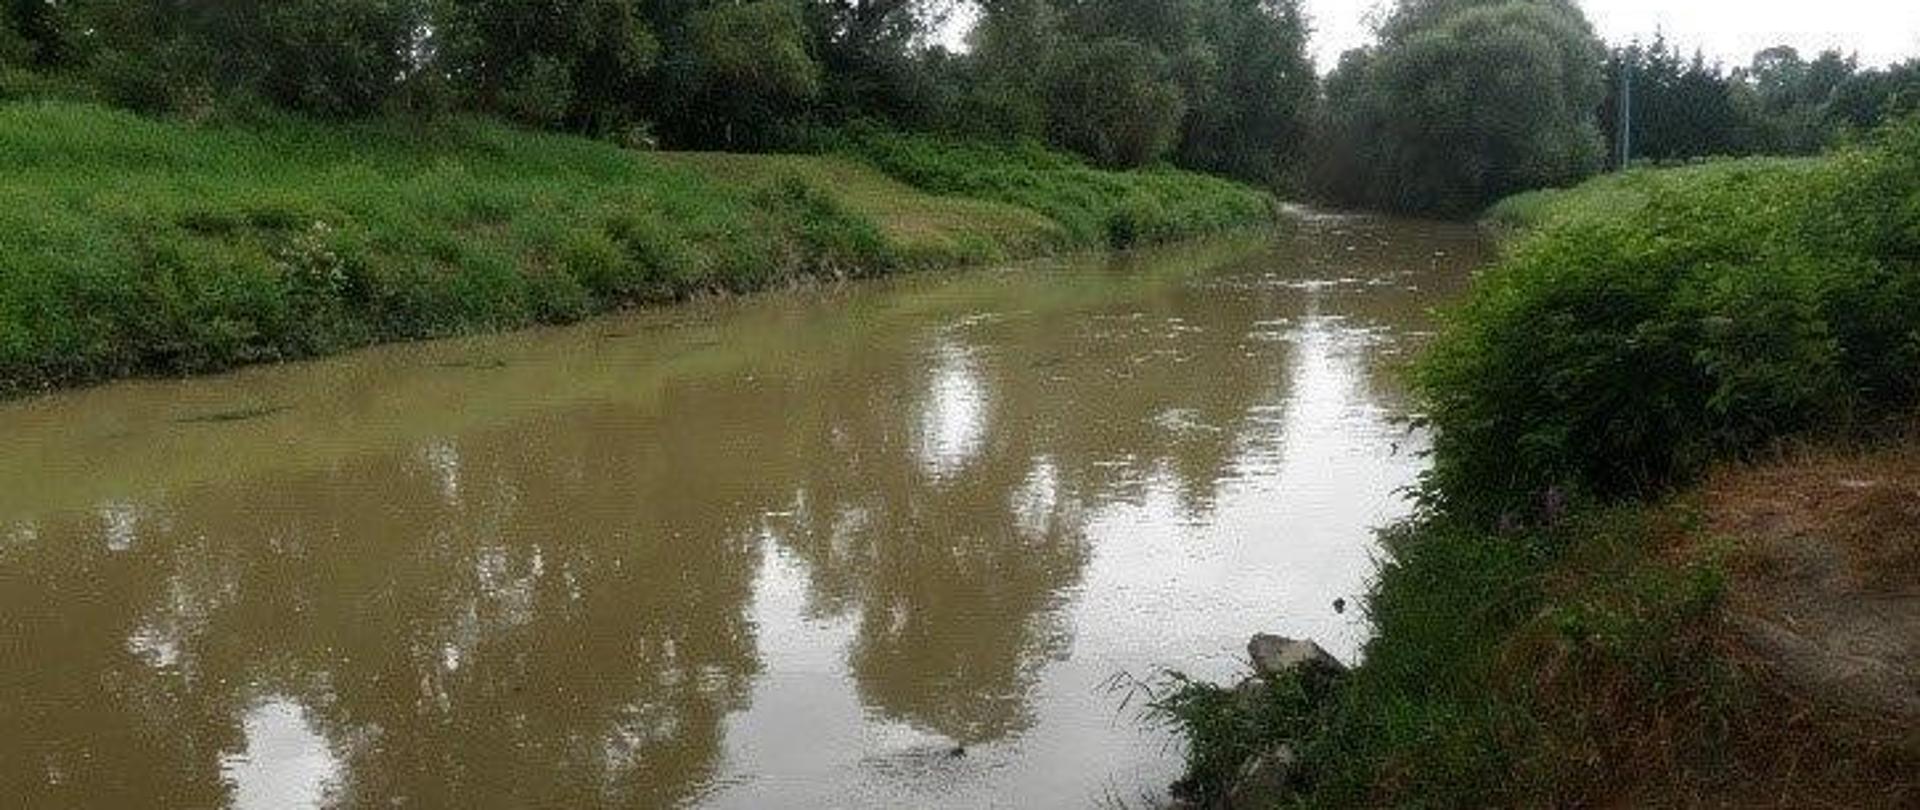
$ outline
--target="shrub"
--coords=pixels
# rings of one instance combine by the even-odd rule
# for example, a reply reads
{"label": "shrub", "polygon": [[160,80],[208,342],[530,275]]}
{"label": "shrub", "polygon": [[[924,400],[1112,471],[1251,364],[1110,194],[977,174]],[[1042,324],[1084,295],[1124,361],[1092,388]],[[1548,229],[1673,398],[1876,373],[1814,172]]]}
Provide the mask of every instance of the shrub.
{"label": "shrub", "polygon": [[1487,509],[1512,509],[1553,486],[1609,498],[1651,493],[1690,476],[1710,460],[1747,453],[1778,437],[1809,430],[1863,428],[1912,406],[1920,392],[1920,188],[1920,127],[1911,124],[1886,133],[1875,147],[1850,151],[1819,162],[1740,161],[1660,175],[1645,182],[1644,203],[1624,210],[1580,204],[1581,190],[1551,208],[1579,207],[1579,213],[1538,214],[1550,224],[1520,242],[1481,278],[1472,300],[1456,314],[1417,374],[1425,411],[1437,435],[1427,493],[1450,500],[1481,499]]}

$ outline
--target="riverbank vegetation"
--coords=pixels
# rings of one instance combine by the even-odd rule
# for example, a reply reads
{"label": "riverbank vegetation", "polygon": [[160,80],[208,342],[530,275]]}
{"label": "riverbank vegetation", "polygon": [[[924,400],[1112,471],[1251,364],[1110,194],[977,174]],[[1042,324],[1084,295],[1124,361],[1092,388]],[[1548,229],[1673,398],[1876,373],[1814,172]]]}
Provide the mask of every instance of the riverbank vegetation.
{"label": "riverbank vegetation", "polygon": [[1316,188],[1337,201],[1366,207],[1463,215],[1513,192],[1574,182],[1599,169],[1604,150],[1594,112],[1604,96],[1599,69],[1603,49],[1581,9],[1573,2],[1447,0],[1397,3],[1381,26],[1377,45],[1347,53],[1326,83],[1326,119],[1315,177]]}
{"label": "riverbank vegetation", "polygon": [[1365,606],[1376,633],[1360,665],[1331,696],[1309,702],[1285,682],[1252,705],[1217,687],[1181,683],[1157,705],[1192,739],[1200,795],[1223,796],[1243,761],[1284,743],[1296,752],[1295,799],[1316,806],[1748,805],[1761,803],[1911,806],[1920,759],[1913,672],[1920,483],[1911,466],[1920,366],[1920,121],[1817,159],[1737,161],[1633,174],[1501,207],[1528,228],[1487,272],[1417,368],[1416,384],[1435,445],[1418,516],[1383,533],[1387,560]]}
{"label": "riverbank vegetation", "polygon": [[191,372],[327,352],[370,342],[572,320],[609,307],[789,282],[1163,241],[1272,221],[1271,194],[1188,169],[1276,187],[1294,164],[1315,87],[1298,8],[1291,0],[1082,3],[1035,0],[985,3],[969,50],[955,54],[931,41],[950,4],[925,0],[756,0],[752,2],[597,0],[552,4],[510,0],[174,3],[157,0],[10,0],[0,10],[0,186],[11,203],[0,215],[0,392],[133,374]]}
{"label": "riverbank vegetation", "polygon": [[[1375,44],[1347,53],[1325,81],[1305,171],[1307,191],[1331,201],[1358,207],[1467,216],[1516,191],[1571,185],[1607,167],[1642,161],[1667,164],[1711,157],[1766,155],[1812,155],[1920,110],[1920,60],[1867,69],[1840,51],[1826,51],[1809,60],[1791,47],[1778,46],[1758,52],[1748,65],[1728,69],[1697,54],[1689,58],[1665,38],[1607,46],[1598,39],[1579,4],[1570,0],[1408,0],[1393,4],[1378,27]],[[1622,139],[1623,94],[1631,94],[1630,138]]]}
{"label": "riverbank vegetation", "polygon": [[1620,44],[1610,49],[1606,70],[1607,97],[1598,116],[1616,165],[1622,161],[1620,131],[1622,93],[1631,90],[1632,131],[1630,160],[1670,163],[1711,156],[1813,155],[1843,140],[1861,136],[1883,123],[1920,112],[1920,58],[1884,67],[1861,67],[1856,58],[1835,50],[1823,51],[1810,60],[1790,46],[1777,46],[1757,52],[1748,64],[1729,68],[1697,52],[1689,56],[1662,36],[1652,42]]}
{"label": "riverbank vegetation", "polygon": [[[995,0],[971,5],[932,0],[580,0],[555,4],[505,0],[224,0],[206,5],[159,0],[7,0],[0,24],[0,96],[77,88],[105,102],[147,113],[187,118],[232,117],[265,106],[331,119],[383,117],[417,120],[459,111],[623,143],[686,150],[791,151],[853,121],[972,140],[1041,141],[1107,168],[1130,168],[1163,162],[1258,183],[1276,182],[1296,163],[1316,92],[1305,23],[1295,0]],[[968,46],[956,52],[935,41],[947,17],[962,4],[978,16]]]}
{"label": "riverbank vegetation", "polygon": [[[917,170],[896,180],[859,159],[858,153],[776,156],[640,153],[581,138],[534,133],[477,118],[447,118],[425,127],[387,119],[337,124],[284,113],[233,126],[191,126],[66,101],[0,104],[0,191],[12,203],[0,210],[0,388],[14,391],[129,374],[196,372],[244,363],[315,355],[369,342],[568,321],[609,307],[716,291],[746,291],[809,277],[848,277],[1065,250],[1145,243],[1272,221],[1271,199],[1250,187],[1173,170],[1126,173],[1099,170],[1036,146],[1024,151],[985,146],[914,152]],[[913,187],[955,177],[935,195]]]}

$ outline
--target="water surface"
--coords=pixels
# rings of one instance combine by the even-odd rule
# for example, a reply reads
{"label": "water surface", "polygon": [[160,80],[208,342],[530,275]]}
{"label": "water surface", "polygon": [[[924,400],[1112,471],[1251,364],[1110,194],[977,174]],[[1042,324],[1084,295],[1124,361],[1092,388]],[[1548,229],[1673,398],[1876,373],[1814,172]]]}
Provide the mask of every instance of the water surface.
{"label": "water surface", "polygon": [[1308,215],[1280,236],[703,303],[521,334],[375,349],[339,358],[188,381],[132,382],[0,405],[0,793],[34,807],[1078,807],[1151,795],[1178,773],[1178,751],[1108,687],[1118,673],[1147,676],[1164,666],[1224,678],[1255,630],[1313,637],[1350,659],[1365,637],[1360,617],[1331,605],[1364,589],[1374,553],[1369,529],[1406,511],[1399,492],[1421,469],[1396,371],[1482,256],[1478,235],[1460,226]]}

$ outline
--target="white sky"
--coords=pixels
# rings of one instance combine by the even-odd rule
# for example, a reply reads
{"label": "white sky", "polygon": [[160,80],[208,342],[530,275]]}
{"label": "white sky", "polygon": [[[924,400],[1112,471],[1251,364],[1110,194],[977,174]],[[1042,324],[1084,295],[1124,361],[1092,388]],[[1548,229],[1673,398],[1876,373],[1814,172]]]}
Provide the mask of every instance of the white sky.
{"label": "white sky", "polygon": [[[1747,64],[1754,52],[1778,44],[1791,44],[1809,57],[1828,47],[1858,53],[1864,66],[1877,66],[1920,56],[1920,0],[1582,0],[1582,5],[1608,43],[1623,43],[1636,38],[1649,41],[1656,31],[1665,31],[1669,40],[1688,53],[1699,47],[1712,59],[1734,66]],[[1371,41],[1370,15],[1386,4],[1379,0],[1303,0],[1316,30],[1310,47],[1323,73],[1337,64],[1340,53]],[[973,15],[964,11],[954,14],[940,40],[957,49]]]}
{"label": "white sky", "polygon": [[[1668,40],[1690,53],[1698,47],[1710,58],[1730,65],[1746,65],[1753,53],[1776,44],[1791,44],[1809,57],[1828,47],[1858,53],[1863,65],[1876,66],[1920,56],[1920,0],[1582,0],[1582,5],[1604,40],[1619,44],[1636,38],[1649,41],[1656,31],[1665,31]],[[1336,64],[1340,53],[1371,41],[1367,16],[1383,4],[1377,0],[1304,0],[1316,30],[1311,47],[1323,72]]]}

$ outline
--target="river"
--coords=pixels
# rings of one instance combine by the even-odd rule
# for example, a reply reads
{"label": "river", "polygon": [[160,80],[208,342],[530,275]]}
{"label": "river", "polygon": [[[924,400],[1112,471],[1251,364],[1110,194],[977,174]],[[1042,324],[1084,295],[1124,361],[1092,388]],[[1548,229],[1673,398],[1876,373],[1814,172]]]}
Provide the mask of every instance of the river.
{"label": "river", "polygon": [[564,328],[369,349],[337,358],[179,381],[135,381],[0,404],[0,794],[34,807],[1071,807],[1137,803],[1179,774],[1178,748],[1113,687],[1119,675],[1148,678],[1164,668],[1226,678],[1256,630],[1312,637],[1351,661],[1366,637],[1363,618],[1332,606],[1363,591],[1376,554],[1370,530],[1408,510],[1400,490],[1419,474],[1422,437],[1408,429],[1399,370],[1433,326],[1430,309],[1460,295],[1486,248],[1472,227],[1303,213],[1277,236],[1222,239],[1147,252],[809,289],[631,313]]}

